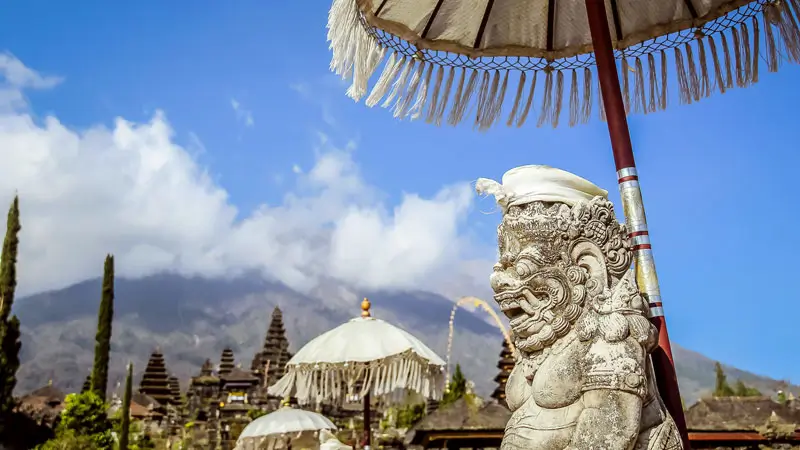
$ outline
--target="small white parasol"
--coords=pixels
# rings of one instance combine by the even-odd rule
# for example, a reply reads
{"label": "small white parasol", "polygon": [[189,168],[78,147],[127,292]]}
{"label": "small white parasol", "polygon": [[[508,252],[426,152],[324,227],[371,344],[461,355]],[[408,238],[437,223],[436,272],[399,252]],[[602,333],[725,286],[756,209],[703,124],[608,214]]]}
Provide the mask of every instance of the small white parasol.
{"label": "small white parasol", "polygon": [[413,391],[427,398],[440,399],[443,393],[445,381],[444,362],[439,356],[418,339],[407,332],[384,321],[371,317],[369,300],[362,301],[362,317],[353,319],[313,339],[295,354],[287,364],[287,373],[274,385],[269,388],[269,395],[280,396],[294,395],[300,404],[329,402],[340,403],[346,400],[359,400],[368,395],[383,396],[400,391]]}
{"label": "small white parasol", "polygon": [[324,430],[336,431],[336,427],[329,419],[317,413],[288,406],[284,406],[278,410],[258,418],[246,426],[237,440],[236,448],[241,450],[261,448],[265,446],[270,449],[282,446],[286,443],[292,443],[294,447],[317,446],[312,443],[317,442],[317,433]]}

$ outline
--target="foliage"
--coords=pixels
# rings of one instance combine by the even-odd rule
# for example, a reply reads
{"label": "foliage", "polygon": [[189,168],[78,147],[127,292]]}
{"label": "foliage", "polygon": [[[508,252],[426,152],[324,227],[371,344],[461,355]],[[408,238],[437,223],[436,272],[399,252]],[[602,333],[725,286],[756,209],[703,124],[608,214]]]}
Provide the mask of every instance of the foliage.
{"label": "foliage", "polygon": [[36,447],[37,450],[99,450],[102,448],[97,446],[92,437],[80,435],[74,431],[70,430],[62,430],[55,438],[50,440],[43,444]]}
{"label": "foliage", "polygon": [[788,402],[788,398],[785,392],[780,390],[777,394],[777,402],[785,406]]}
{"label": "foliage", "polygon": [[85,392],[91,389],[91,372],[85,379],[81,389],[80,392],[81,393]]}
{"label": "foliage", "polygon": [[119,450],[128,450],[129,439],[130,435],[130,409],[132,392],[133,364],[129,362],[125,387],[121,409],[122,417],[119,438]]}
{"label": "foliage", "polygon": [[15,196],[8,212],[7,219],[7,228],[2,250],[2,262],[0,266],[0,322],[5,323],[10,314],[14,299],[16,284],[16,268],[18,248],[19,243],[18,234],[21,229],[19,218],[19,204],[18,197]]}
{"label": "foliage", "polygon": [[260,409],[252,409],[247,412],[247,416],[252,420],[254,420],[258,418],[267,414],[267,411]]}
{"label": "foliage", "polygon": [[155,444],[152,439],[150,435],[146,433],[139,434],[137,439],[135,445],[130,448],[130,450],[137,450],[151,450],[155,449]]}
{"label": "foliage", "polygon": [[18,234],[21,229],[19,218],[19,198],[15,196],[9,209],[7,219],[7,229],[3,244],[0,266],[0,437],[4,434],[2,425],[8,421],[15,405],[13,391],[17,383],[16,374],[19,367],[20,335],[20,323],[16,316],[9,317],[13,304],[16,286],[16,268],[18,247],[19,243]]}
{"label": "foliage", "polygon": [[104,272],[102,288],[102,295],[98,315],[98,324],[91,384],[92,389],[104,400],[107,391],[108,373],[108,369],[110,354],[110,346],[112,330],[114,292],[114,260],[112,255],[107,255],[104,265]]}
{"label": "foliage", "polygon": [[65,400],[65,406],[61,416],[61,421],[56,432],[56,440],[67,437],[69,433],[73,433],[77,436],[84,436],[89,438],[98,449],[111,449],[113,444],[112,425],[106,413],[107,407],[106,403],[94,391],[89,391],[79,394],[69,394]]}
{"label": "foliage", "polygon": [[727,381],[727,377],[718,361],[715,365],[716,380],[714,393],[712,394],[716,397],[748,397],[761,396],[762,394],[758,389],[745,385],[745,383],[738,379],[732,388]]}
{"label": "foliage", "polygon": [[715,366],[715,388],[713,394],[716,397],[729,397],[734,395],[734,391],[728,383],[727,381],[727,377],[722,368],[720,363],[716,361]]}
{"label": "foliage", "polygon": [[762,396],[761,392],[757,389],[752,387],[746,386],[741,380],[737,380],[734,387],[734,395],[740,397],[747,397]]}
{"label": "foliage", "polygon": [[422,403],[407,405],[397,411],[396,422],[398,428],[410,428],[423,418],[426,412],[426,405]]}
{"label": "foliage", "polygon": [[460,364],[457,364],[451,379],[447,386],[442,400],[440,404],[442,407],[453,403],[460,398],[464,397],[467,392],[467,381],[461,369]]}

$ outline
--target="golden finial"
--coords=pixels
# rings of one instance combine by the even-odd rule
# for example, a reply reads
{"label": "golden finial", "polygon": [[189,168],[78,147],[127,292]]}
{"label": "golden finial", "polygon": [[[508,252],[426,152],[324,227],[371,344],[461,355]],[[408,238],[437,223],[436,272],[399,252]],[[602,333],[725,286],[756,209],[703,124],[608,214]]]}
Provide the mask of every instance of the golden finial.
{"label": "golden finial", "polygon": [[362,311],[361,313],[361,317],[366,318],[371,317],[370,309],[371,305],[371,304],[367,298],[363,298],[365,299],[361,302],[361,307]]}

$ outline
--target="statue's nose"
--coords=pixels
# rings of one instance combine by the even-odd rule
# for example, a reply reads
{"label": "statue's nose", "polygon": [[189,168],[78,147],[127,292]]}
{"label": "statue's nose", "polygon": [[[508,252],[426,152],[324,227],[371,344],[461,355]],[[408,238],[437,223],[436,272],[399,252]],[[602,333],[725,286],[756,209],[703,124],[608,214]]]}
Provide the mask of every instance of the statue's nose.
{"label": "statue's nose", "polygon": [[501,271],[496,271],[491,274],[490,279],[490,284],[492,288],[496,292],[500,292],[506,290],[510,288],[514,285],[514,280],[503,272]]}

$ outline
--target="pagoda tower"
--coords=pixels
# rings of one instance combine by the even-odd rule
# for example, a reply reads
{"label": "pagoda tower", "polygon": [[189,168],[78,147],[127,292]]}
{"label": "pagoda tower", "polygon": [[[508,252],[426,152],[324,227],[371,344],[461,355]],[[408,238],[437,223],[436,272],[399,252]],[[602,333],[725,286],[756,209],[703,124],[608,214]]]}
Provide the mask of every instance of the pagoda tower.
{"label": "pagoda tower", "polygon": [[167,371],[162,353],[158,349],[151,354],[140,384],[139,392],[148,396],[157,401],[160,405],[165,406],[171,402],[171,394],[169,384],[169,376]]}
{"label": "pagoda tower", "polygon": [[213,368],[214,370],[213,364],[210,359],[206,359],[206,360],[202,366],[200,372],[201,376],[212,376],[213,374]]}
{"label": "pagoda tower", "polygon": [[515,360],[512,352],[506,339],[503,339],[502,349],[497,366],[500,370],[498,374],[494,379],[498,386],[492,394],[491,397],[498,401],[502,405],[506,406],[505,389],[508,378],[515,365]]}
{"label": "pagoda tower", "polygon": [[221,354],[221,360],[218,372],[219,375],[223,375],[227,374],[231,372],[235,366],[234,361],[234,355],[232,349],[226,347]]}
{"label": "pagoda tower", "polygon": [[170,376],[168,381],[170,392],[171,400],[173,405],[180,405],[182,401],[181,398],[180,384],[178,378],[174,376]]}
{"label": "pagoda tower", "polygon": [[259,379],[261,386],[268,386],[273,384],[284,375],[287,362],[288,362],[292,355],[288,351],[289,344],[283,322],[282,311],[276,306],[273,311],[270,324],[263,345],[262,350],[256,354],[252,362],[251,370]]}

